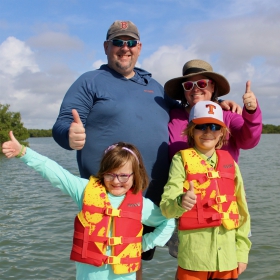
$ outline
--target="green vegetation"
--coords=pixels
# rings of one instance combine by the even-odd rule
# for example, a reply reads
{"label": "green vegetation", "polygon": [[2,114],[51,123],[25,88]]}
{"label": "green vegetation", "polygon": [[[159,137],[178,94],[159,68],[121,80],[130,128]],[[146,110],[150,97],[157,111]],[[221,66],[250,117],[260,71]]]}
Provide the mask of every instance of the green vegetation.
{"label": "green vegetation", "polygon": [[9,112],[9,109],[10,105],[6,104],[4,105],[0,104],[0,152],[1,150],[2,143],[9,140],[9,131],[11,131],[12,130],[14,135],[18,140],[21,144],[28,145],[28,142],[26,141],[29,137],[29,135],[28,130],[24,127],[22,122],[21,121],[21,116],[19,112]]}
{"label": "green vegetation", "polygon": [[265,125],[263,124],[262,134],[280,134],[280,125],[278,126],[277,126],[270,124]]}
{"label": "green vegetation", "polygon": [[52,137],[52,129],[44,130],[46,129],[28,129],[28,130],[30,137]]}

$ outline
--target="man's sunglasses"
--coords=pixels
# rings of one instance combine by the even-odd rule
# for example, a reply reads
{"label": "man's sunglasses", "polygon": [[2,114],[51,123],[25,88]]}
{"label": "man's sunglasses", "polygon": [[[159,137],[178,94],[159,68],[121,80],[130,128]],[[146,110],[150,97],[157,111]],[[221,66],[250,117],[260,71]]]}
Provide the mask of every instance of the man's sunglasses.
{"label": "man's sunglasses", "polygon": [[221,130],[221,125],[210,123],[206,124],[197,125],[196,124],[195,129],[203,131],[206,131],[207,129],[207,127],[209,127],[211,131],[217,131]]}
{"label": "man's sunglasses", "polygon": [[202,80],[194,81],[187,81],[183,83],[182,84],[185,91],[189,91],[193,89],[194,85],[195,85],[200,89],[205,89],[208,85],[209,81],[212,82],[211,80],[207,79],[200,79]]}
{"label": "man's sunglasses", "polygon": [[127,40],[127,41],[119,39],[114,39],[110,40],[106,40],[112,42],[113,45],[118,47],[122,47],[126,42],[127,47],[131,48],[136,46],[140,41],[138,40]]}

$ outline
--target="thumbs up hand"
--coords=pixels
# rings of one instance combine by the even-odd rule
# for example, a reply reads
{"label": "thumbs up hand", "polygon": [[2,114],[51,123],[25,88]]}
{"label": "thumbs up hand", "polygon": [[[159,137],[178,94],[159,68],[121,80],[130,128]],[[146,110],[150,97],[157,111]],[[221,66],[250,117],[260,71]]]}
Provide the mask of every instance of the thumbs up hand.
{"label": "thumbs up hand", "polygon": [[190,187],[188,191],[182,196],[182,200],[181,203],[183,208],[187,210],[191,210],[196,203],[196,196],[194,192],[194,186],[192,181],[189,182]]}
{"label": "thumbs up hand", "polygon": [[251,83],[252,82],[248,81],[246,83],[246,88],[245,93],[242,98],[243,98],[243,102],[245,107],[247,110],[248,111],[254,111],[257,107],[257,100],[254,94],[251,90],[250,85],[251,87]]}
{"label": "thumbs up hand", "polygon": [[[2,153],[8,158],[12,158],[18,155],[21,151],[22,146],[14,136],[12,131],[9,132],[10,141],[4,142],[2,145]],[[24,155],[26,148],[24,146],[24,151],[22,151]]]}
{"label": "thumbs up hand", "polygon": [[86,136],[85,129],[82,122],[76,109],[73,109],[72,111],[73,119],[74,119],[70,126],[69,131],[69,144],[72,149],[76,150],[80,150],[84,147],[85,143]]}

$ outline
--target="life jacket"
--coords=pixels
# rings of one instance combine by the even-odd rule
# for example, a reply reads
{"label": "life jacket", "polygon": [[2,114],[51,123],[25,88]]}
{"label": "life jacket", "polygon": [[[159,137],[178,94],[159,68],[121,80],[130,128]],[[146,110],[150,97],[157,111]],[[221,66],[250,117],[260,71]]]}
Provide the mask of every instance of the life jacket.
{"label": "life jacket", "polygon": [[183,190],[185,193],[189,188],[189,181],[193,181],[194,185],[194,191],[197,197],[197,201],[191,210],[187,211],[179,218],[178,229],[181,230],[186,230],[220,226],[221,224],[227,229],[233,229],[239,227],[239,217],[238,206],[236,201],[234,180],[235,176],[235,166],[234,161],[230,154],[226,151],[220,150],[216,150],[217,156],[217,165],[215,169],[200,156],[192,147],[181,151],[182,158],[184,163],[184,167],[186,171],[186,179],[184,183]]}
{"label": "life jacket", "polygon": [[[105,188],[97,178],[91,176],[88,184],[85,189],[84,193],[82,211],[75,217],[74,228],[73,244],[70,259],[79,262],[93,265],[98,267],[106,264],[110,264],[115,274],[121,274],[134,272],[140,269],[141,261],[141,250],[142,234],[143,228],[141,222],[143,202],[142,192],[134,195],[130,189],[127,193],[125,197],[118,209],[113,208],[108,198],[107,193]],[[111,256],[106,256],[107,246],[111,246]]]}

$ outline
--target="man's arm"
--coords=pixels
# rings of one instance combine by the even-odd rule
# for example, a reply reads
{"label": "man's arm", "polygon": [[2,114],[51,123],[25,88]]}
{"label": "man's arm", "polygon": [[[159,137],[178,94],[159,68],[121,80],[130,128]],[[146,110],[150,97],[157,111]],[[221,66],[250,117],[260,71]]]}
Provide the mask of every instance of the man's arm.
{"label": "man's arm", "polygon": [[[88,73],[85,73],[74,82],[69,89],[66,94],[62,102],[59,114],[57,119],[53,127],[52,132],[54,140],[62,147],[67,150],[76,149],[80,149],[70,141],[69,137],[71,132],[74,132],[69,128],[73,128],[73,123],[76,123],[73,116],[72,110],[75,109],[79,116],[80,124],[83,124],[83,128],[85,126],[88,115],[93,105],[93,94],[91,88],[92,84],[92,80]],[[74,141],[79,140],[74,137],[72,140]],[[81,133],[81,131],[78,132]]]}

